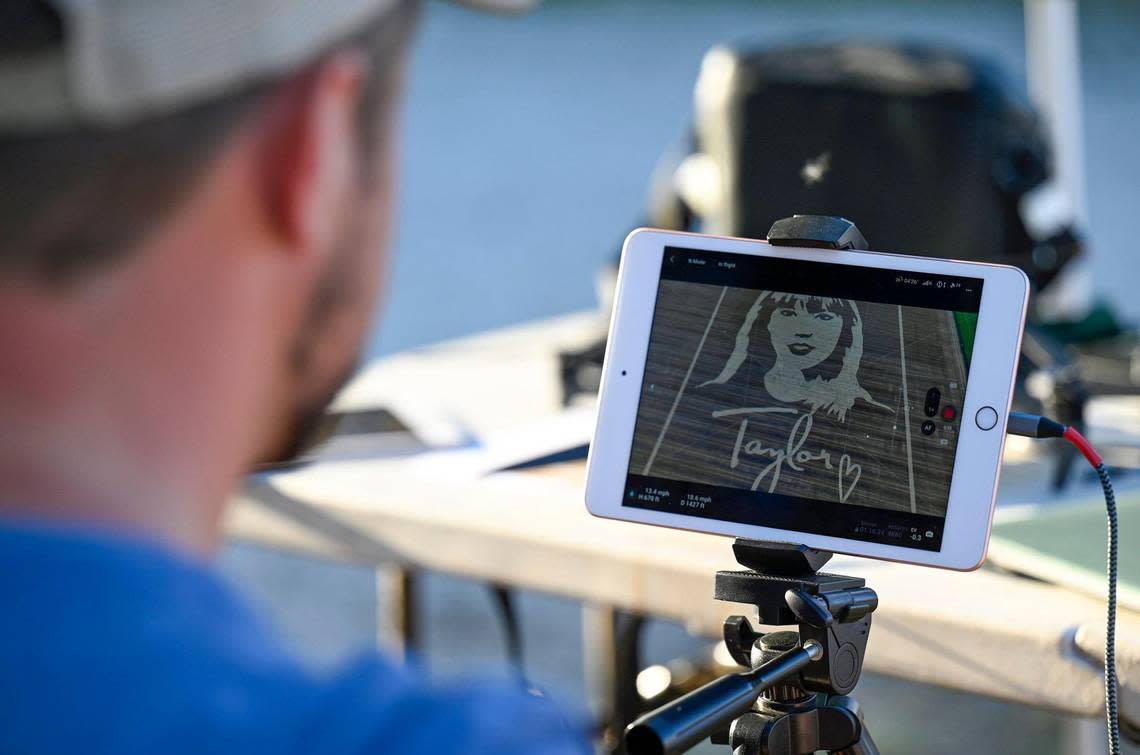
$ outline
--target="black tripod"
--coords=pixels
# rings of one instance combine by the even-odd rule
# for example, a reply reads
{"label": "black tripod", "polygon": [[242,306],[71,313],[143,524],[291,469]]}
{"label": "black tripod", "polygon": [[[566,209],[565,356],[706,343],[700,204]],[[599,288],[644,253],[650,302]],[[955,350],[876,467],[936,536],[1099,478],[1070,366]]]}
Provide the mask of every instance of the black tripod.
{"label": "black tripod", "polygon": [[[656,755],[685,752],[708,736],[714,743],[730,745],[734,755],[798,755],[823,750],[850,755],[877,755],[878,751],[862,721],[857,703],[848,696],[859,680],[873,612],[878,604],[877,595],[859,578],[817,573],[833,554],[801,545],[738,539],[733,546],[736,559],[746,570],[717,572],[714,596],[720,600],[756,605],[760,623],[772,626],[797,625],[798,630],[758,634],[744,616],[731,616],[724,625],[725,641],[734,659],[751,670],[726,676],[634,721],[626,730],[626,750],[629,755]],[[867,241],[849,219],[827,216],[798,215],[776,221],[767,234],[770,244],[839,249],[867,249]]]}
{"label": "black tripod", "polygon": [[877,755],[878,751],[862,720],[857,703],[848,695],[858,683],[877,595],[861,579],[817,572],[833,554],[799,545],[738,539],[733,546],[735,557],[747,570],[717,572],[715,592],[716,599],[756,605],[760,623],[778,626],[797,624],[799,631],[780,631],[762,634],[754,630],[746,616],[731,616],[724,624],[724,639],[734,659],[751,670],[725,676],[634,721],[626,730],[626,751],[631,755],[656,755],[685,752],[708,736],[717,744],[728,744],[734,755],[799,755],[823,750],[848,755]]}

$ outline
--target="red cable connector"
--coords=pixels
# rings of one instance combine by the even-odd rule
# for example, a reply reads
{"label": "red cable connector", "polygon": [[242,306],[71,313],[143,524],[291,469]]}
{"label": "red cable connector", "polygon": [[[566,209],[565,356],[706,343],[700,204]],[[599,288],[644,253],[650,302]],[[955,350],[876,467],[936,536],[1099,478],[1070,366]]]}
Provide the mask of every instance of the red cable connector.
{"label": "red cable connector", "polygon": [[1067,426],[1062,436],[1078,449],[1091,465],[1095,469],[1100,467],[1103,463],[1103,459],[1086,438],[1072,426]]}

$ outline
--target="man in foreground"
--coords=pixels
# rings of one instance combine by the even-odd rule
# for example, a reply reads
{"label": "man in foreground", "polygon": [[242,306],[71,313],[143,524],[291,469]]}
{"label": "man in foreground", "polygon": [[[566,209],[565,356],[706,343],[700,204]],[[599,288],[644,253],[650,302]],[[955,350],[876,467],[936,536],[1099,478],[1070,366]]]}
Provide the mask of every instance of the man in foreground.
{"label": "man in foreground", "polygon": [[0,15],[0,601],[0,699],[5,700],[0,752],[580,753],[587,747],[543,702],[507,686],[440,687],[374,656],[333,675],[316,676],[293,659],[210,568],[228,495],[252,464],[290,458],[356,362],[384,274],[391,194],[394,119],[406,47],[417,13],[414,0],[235,0],[210,4],[182,0],[5,0]]}

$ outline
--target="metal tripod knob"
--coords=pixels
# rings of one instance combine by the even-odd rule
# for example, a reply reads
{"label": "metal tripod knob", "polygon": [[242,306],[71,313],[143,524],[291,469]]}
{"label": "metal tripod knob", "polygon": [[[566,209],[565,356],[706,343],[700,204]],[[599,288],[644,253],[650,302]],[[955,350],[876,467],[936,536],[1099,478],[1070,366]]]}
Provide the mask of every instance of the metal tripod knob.
{"label": "metal tripod knob", "polygon": [[[755,668],[779,657],[800,646],[800,635],[794,631],[776,631],[764,635],[754,644],[752,664]],[[812,696],[800,683],[797,675],[790,675],[767,689],[762,694],[763,699],[781,703],[799,702]]]}

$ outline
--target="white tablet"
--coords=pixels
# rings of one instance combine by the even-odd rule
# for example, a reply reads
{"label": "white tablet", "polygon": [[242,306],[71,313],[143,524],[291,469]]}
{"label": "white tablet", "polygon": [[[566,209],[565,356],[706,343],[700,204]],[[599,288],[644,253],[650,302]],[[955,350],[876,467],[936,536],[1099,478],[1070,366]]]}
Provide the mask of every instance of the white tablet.
{"label": "white tablet", "polygon": [[599,400],[598,424],[589,455],[586,504],[594,515],[726,535],[800,543],[832,551],[962,570],[977,568],[985,558],[1029,289],[1027,276],[1012,267],[877,253],[772,246],[765,242],[643,229],[633,232],[625,242]]}

